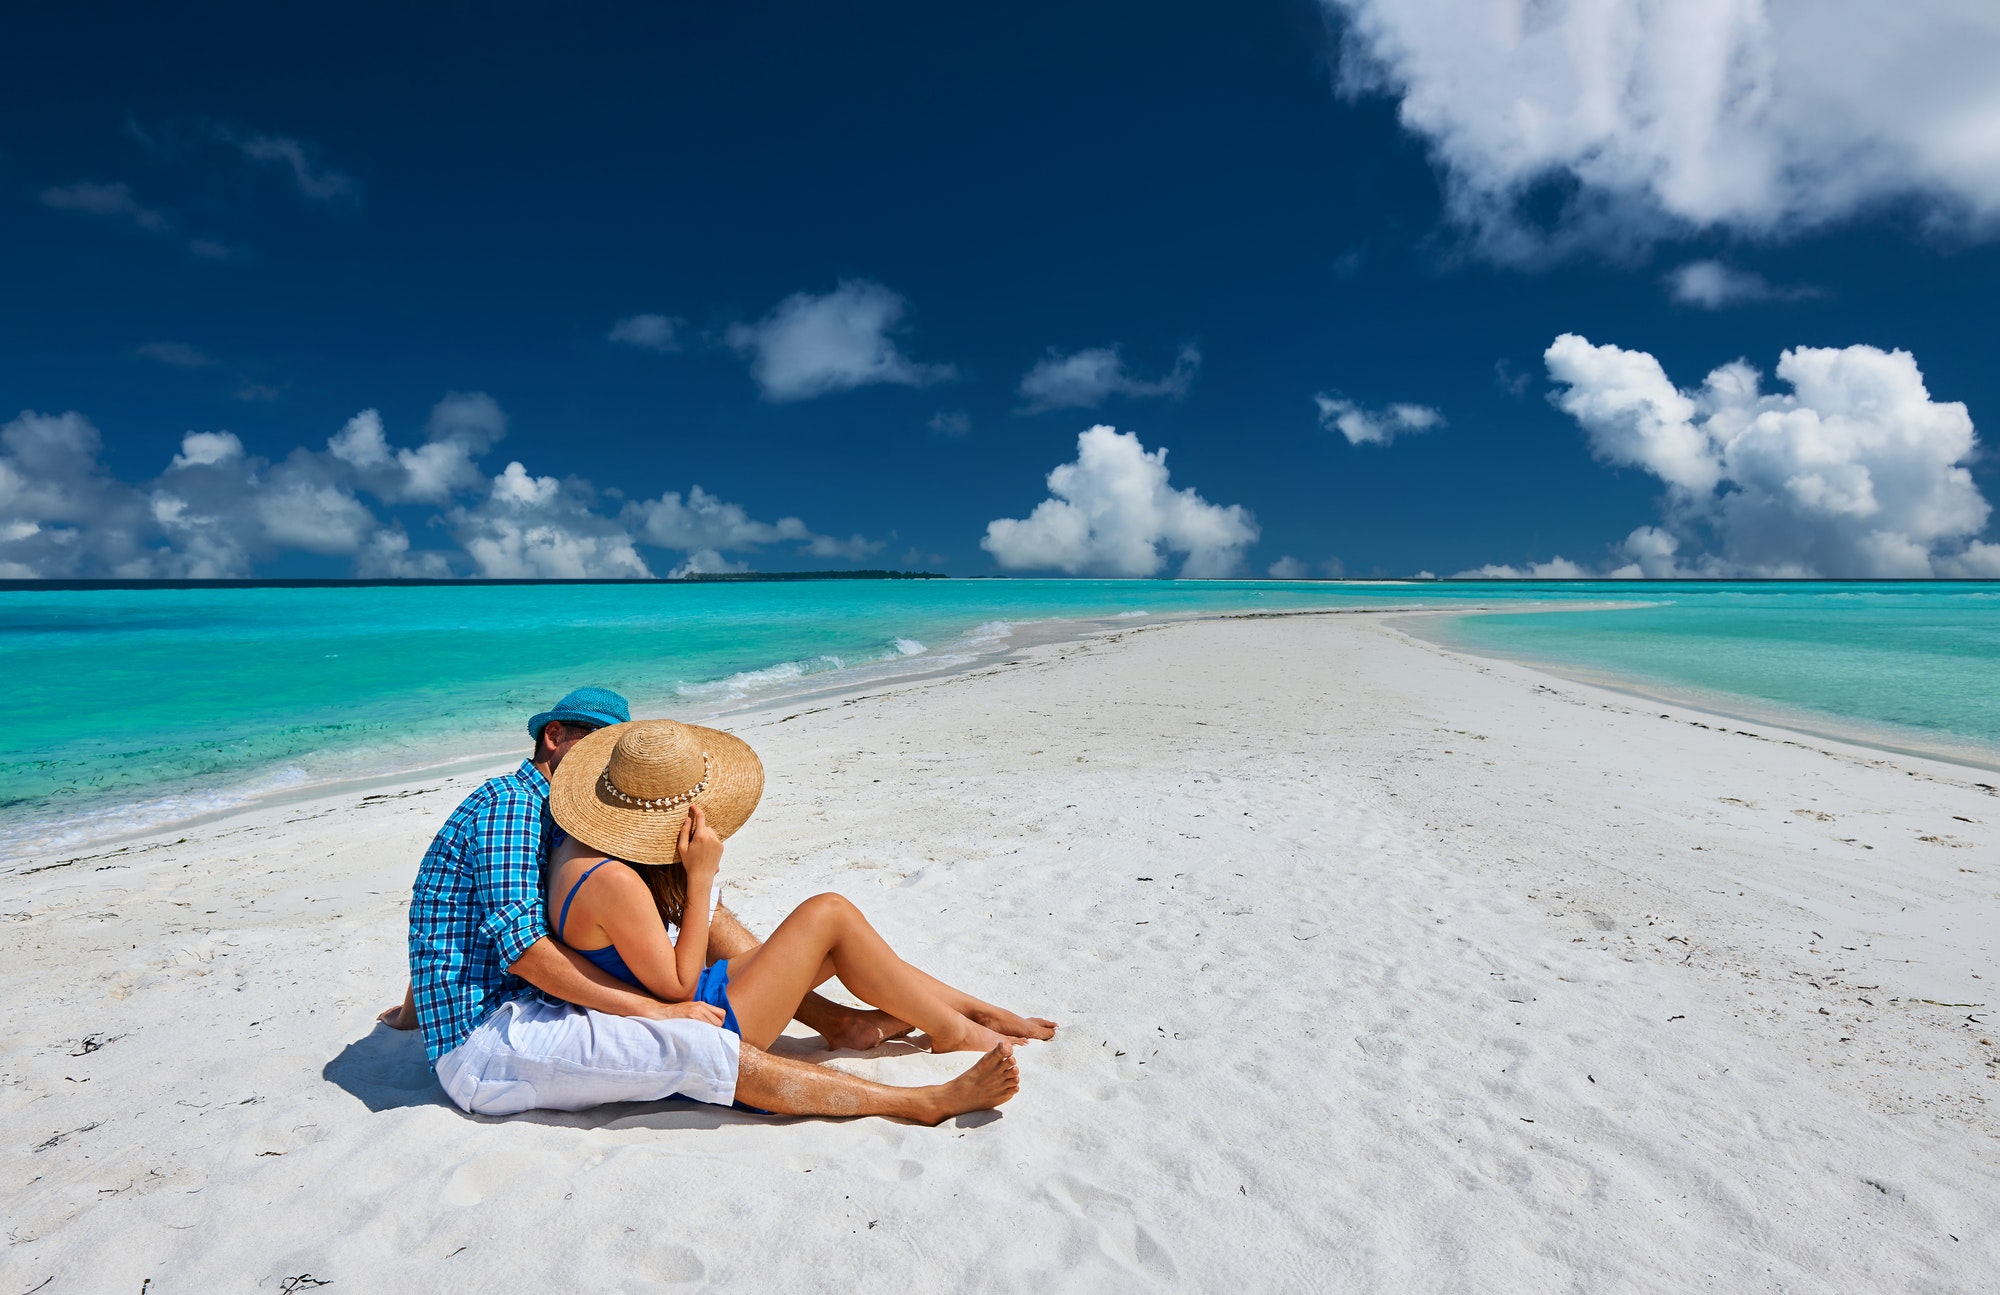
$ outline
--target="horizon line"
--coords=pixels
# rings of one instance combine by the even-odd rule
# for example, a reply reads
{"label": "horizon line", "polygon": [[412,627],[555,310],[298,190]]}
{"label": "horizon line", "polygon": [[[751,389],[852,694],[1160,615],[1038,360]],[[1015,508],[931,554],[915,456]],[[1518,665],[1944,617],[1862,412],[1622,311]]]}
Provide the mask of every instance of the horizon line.
{"label": "horizon line", "polygon": [[842,580],[1037,580],[1092,582],[1159,583],[1381,584],[1385,583],[1522,586],[1527,585],[1605,585],[1617,587],[1684,585],[1798,584],[1955,585],[2000,584],[1994,577],[1722,577],[1710,576],[1617,578],[1605,576],[1526,577],[1458,576],[1248,576],[1191,578],[1170,576],[1125,577],[1064,575],[1044,576],[994,575],[954,576],[945,573],[870,569],[853,571],[697,573],[679,577],[590,577],[556,578],[498,577],[378,577],[80,578],[0,578],[0,592],[31,592],[293,588],[394,588],[643,585],[675,585]]}

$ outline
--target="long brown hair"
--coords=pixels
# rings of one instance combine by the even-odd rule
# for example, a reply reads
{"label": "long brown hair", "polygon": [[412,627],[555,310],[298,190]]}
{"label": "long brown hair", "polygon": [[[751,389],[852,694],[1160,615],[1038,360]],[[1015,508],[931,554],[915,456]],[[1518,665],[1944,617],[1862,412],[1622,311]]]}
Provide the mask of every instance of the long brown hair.
{"label": "long brown hair", "polygon": [[678,862],[668,865],[640,865],[635,868],[647,885],[664,923],[675,928],[681,927],[688,894],[687,874],[683,864]]}

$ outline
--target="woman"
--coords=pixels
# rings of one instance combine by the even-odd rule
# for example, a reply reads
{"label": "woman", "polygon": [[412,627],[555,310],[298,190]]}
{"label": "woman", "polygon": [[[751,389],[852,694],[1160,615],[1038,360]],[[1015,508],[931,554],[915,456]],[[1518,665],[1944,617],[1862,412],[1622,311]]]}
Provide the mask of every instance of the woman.
{"label": "woman", "polygon": [[556,937],[610,973],[671,1001],[702,1001],[721,1009],[725,1026],[759,1049],[771,1046],[808,992],[835,975],[850,992],[928,1035],[932,1051],[987,1051],[1000,1043],[1052,1038],[1054,1022],[1017,1016],[944,984],[902,961],[852,904],[837,894],[819,894],[799,906],[757,950],[707,965],[708,926],[724,839],[746,822],[762,793],[763,767],[746,743],[721,731],[657,719],[602,728],[572,747],[553,778],[549,808],[562,833],[550,858],[547,904]]}

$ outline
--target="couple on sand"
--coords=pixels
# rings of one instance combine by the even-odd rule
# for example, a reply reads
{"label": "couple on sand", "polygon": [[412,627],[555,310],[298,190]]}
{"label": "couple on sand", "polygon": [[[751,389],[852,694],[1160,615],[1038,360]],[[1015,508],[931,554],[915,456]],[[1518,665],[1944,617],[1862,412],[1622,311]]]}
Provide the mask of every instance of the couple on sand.
{"label": "couple on sand", "polygon": [[[852,904],[832,892],[807,899],[761,944],[718,901],[722,841],[746,822],[762,796],[763,766],[745,742],[721,731],[663,720],[631,722],[626,699],[604,688],[579,688],[528,722],[535,751],[517,770],[484,783],[453,812],[423,858],[410,908],[410,990],[382,1019],[400,1029],[421,1028],[430,1062],[450,1099],[467,1112],[491,1115],[685,1097],[791,1115],[886,1115],[931,1123],[1007,1101],[1019,1087],[1013,1044],[1053,1036],[1054,1022],[1015,1015],[956,990],[902,961]],[[765,1052],[793,1017],[839,1047],[866,1049],[916,1028],[934,1050],[985,1053],[968,1071],[941,1086],[892,1087]],[[832,976],[877,1010],[850,1009],[812,992]]]}

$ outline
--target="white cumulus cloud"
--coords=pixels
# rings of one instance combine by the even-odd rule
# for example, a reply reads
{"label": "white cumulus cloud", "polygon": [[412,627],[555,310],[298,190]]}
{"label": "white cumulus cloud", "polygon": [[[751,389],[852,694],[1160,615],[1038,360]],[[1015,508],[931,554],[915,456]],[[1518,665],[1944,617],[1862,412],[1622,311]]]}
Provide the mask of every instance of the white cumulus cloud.
{"label": "white cumulus cloud", "polygon": [[231,433],[189,432],[165,472],[145,489],[151,512],[167,543],[155,559],[162,573],[194,578],[250,576],[256,562],[288,549],[328,555],[355,555],[380,525],[378,518],[357,496],[339,465],[310,450],[299,449],[277,464],[246,453],[239,439]]}
{"label": "white cumulus cloud", "polygon": [[313,478],[310,472],[288,472],[283,464],[255,495],[255,510],[266,538],[277,548],[332,554],[355,555],[381,525],[371,510],[342,485]]}
{"label": "white cumulus cloud", "polygon": [[1770,284],[1760,274],[1737,270],[1716,260],[1700,260],[1680,266],[1666,276],[1670,295],[1676,302],[1711,309],[1720,309],[1734,304],[1767,300],[1772,294]]}
{"label": "white cumulus cloud", "polygon": [[606,335],[608,341],[662,354],[671,353],[682,349],[678,334],[685,321],[678,318],[652,313],[644,313],[618,319]]}
{"label": "white cumulus cloud", "polygon": [[[1402,124],[1426,140],[1444,175],[1449,206],[1495,256],[1528,258],[1581,241],[1629,241],[1660,233],[1715,228],[1757,236],[1781,236],[1906,201],[1935,224],[1989,230],[2000,203],[2000,8],[1985,0],[1680,0],[1321,0],[1342,30],[1342,87],[1350,94],[1385,92],[1397,98]],[[1561,196],[1564,212],[1553,224],[1528,218],[1531,201]]]}
{"label": "white cumulus cloud", "polygon": [[48,415],[25,411],[0,429],[0,573],[9,578],[54,578],[101,575],[141,578],[153,574],[153,555],[148,545],[155,528],[140,493],[113,478],[98,460],[103,440],[97,428],[78,412]]}
{"label": "white cumulus cloud", "polygon": [[335,457],[358,469],[371,470],[387,467],[394,461],[379,412],[371,408],[362,411],[354,416],[328,440],[328,450]]}
{"label": "white cumulus cloud", "polygon": [[749,563],[739,560],[729,560],[715,549],[702,549],[686,555],[684,559],[669,572],[669,578],[680,579],[699,574],[738,574],[750,571]]}
{"label": "white cumulus cloud", "polygon": [[150,482],[134,486],[114,479],[99,462],[102,436],[86,418],[74,412],[53,416],[25,412],[0,430],[0,569],[12,578],[111,577],[245,577],[258,559],[289,549],[331,554],[354,554],[379,525],[372,511],[313,452],[300,450],[277,465],[246,453],[238,437],[226,432],[188,432],[166,469]]}
{"label": "white cumulus cloud", "polygon": [[824,558],[837,558],[852,561],[858,561],[880,551],[885,545],[884,541],[872,540],[856,532],[844,539],[828,535],[812,535],[801,551],[815,557]]}
{"label": "white cumulus cloud", "polygon": [[356,577],[368,579],[449,578],[454,574],[447,554],[436,551],[412,551],[408,533],[398,524],[392,524],[376,531],[356,555],[354,573]]}
{"label": "white cumulus cloud", "polygon": [[1064,408],[1096,408],[1111,396],[1184,398],[1199,368],[1201,359],[1198,349],[1189,345],[1181,347],[1172,370],[1156,379],[1142,379],[1128,370],[1117,346],[1089,348],[1066,354],[1052,348],[1019,381],[1018,392],[1025,402],[1021,412],[1031,414]]}
{"label": "white cumulus cloud", "polygon": [[777,402],[796,401],[872,384],[922,386],[956,376],[952,365],[918,363],[904,354],[893,338],[909,308],[906,299],[880,283],[850,279],[823,296],[801,292],[788,297],[756,324],[733,324],[724,335],[728,345],[749,360],[751,372],[765,398]]}
{"label": "white cumulus cloud", "polygon": [[176,469],[220,464],[243,456],[243,447],[238,437],[231,433],[190,432],[183,439],[182,448],[169,465]]}
{"label": "white cumulus cloud", "polygon": [[497,403],[488,394],[451,392],[436,404],[428,421],[423,445],[391,449],[380,414],[371,408],[356,415],[326,443],[329,454],[353,468],[368,491],[389,502],[445,503],[464,491],[480,487],[486,480],[477,463],[481,456],[506,435],[506,417]]}
{"label": "white cumulus cloud", "polygon": [[782,542],[798,542],[800,553],[821,558],[859,559],[878,551],[884,544],[856,534],[845,540],[812,532],[800,518],[791,515],[770,523],[753,519],[742,506],[722,499],[694,484],[684,498],[677,492],[667,492],[655,499],[628,503],[621,512],[621,519],[644,544],[687,552],[702,572],[748,570],[742,563],[722,565],[721,551],[742,552]]}
{"label": "white cumulus cloud", "polygon": [[1545,353],[1550,376],[1561,388],[1551,399],[1584,428],[1594,453],[1611,464],[1640,468],[1665,483],[1661,525],[1638,528],[1622,545],[1629,564],[1615,574],[1894,577],[1981,573],[2000,549],[1978,540],[1991,512],[1966,466],[1978,451],[1974,425],[1964,404],[1932,400],[1913,355],[1863,345],[1786,350],[1775,372],[1789,392],[1764,392],[1760,373],[1743,360],[1718,367],[1695,390],[1678,390],[1653,356],[1564,334]]}
{"label": "white cumulus cloud", "polygon": [[614,520],[594,511],[592,493],[585,482],[534,476],[515,460],[492,479],[489,497],[478,505],[453,509],[447,520],[478,575],[490,578],[561,578],[649,577],[652,573],[627,532]]}
{"label": "white cumulus cloud", "polygon": [[678,492],[668,492],[656,499],[626,505],[624,517],[647,542],[660,547],[683,550],[716,549],[743,550],[786,540],[808,540],[811,532],[798,517],[785,517],[772,524],[753,520],[742,506],[725,501],[694,484],[684,499]]}
{"label": "white cumulus cloud", "polygon": [[[252,575],[261,563],[288,551],[347,556],[356,575],[375,577],[525,577],[646,576],[651,570],[641,548],[670,549],[683,555],[676,569],[741,570],[742,559],[723,556],[790,541],[803,556],[856,560],[882,548],[881,541],[817,534],[796,516],[767,523],[699,487],[610,508],[587,480],[534,474],[518,459],[489,477],[478,461],[506,432],[506,414],[487,394],[453,392],[432,408],[421,445],[396,447],[373,408],[354,415],[319,449],[300,447],[275,463],[251,452],[229,431],[189,431],[160,475],[140,483],[119,482],[100,463],[102,436],[82,414],[24,414],[0,428],[0,579],[94,576],[214,578]],[[456,547],[415,551],[403,515],[379,513],[367,496],[456,541]]]}
{"label": "white cumulus cloud", "polygon": [[1330,430],[1337,430],[1352,444],[1388,445],[1399,436],[1429,431],[1444,424],[1444,417],[1436,409],[1409,403],[1393,403],[1381,409],[1369,410],[1338,394],[1320,393],[1314,397],[1321,426]]}
{"label": "white cumulus cloud", "polygon": [[1548,561],[1523,565],[1489,564],[1457,573],[1453,578],[1464,579],[1576,579],[1589,577],[1592,573],[1576,562],[1559,556]]}
{"label": "white cumulus cloud", "polygon": [[1194,490],[1170,487],[1165,448],[1147,452],[1136,436],[1099,424],[1079,434],[1077,460],[1057,466],[1046,478],[1050,495],[1025,518],[991,521],[980,545],[1009,570],[1059,570],[1067,573],[1136,577],[1157,575],[1169,554],[1184,554],[1181,577],[1220,577],[1239,569],[1244,551],[1260,534],[1252,513],[1239,505],[1221,506],[1204,501]]}
{"label": "white cumulus cloud", "polygon": [[1665,277],[1670,297],[1678,303],[1714,310],[1741,304],[1765,301],[1797,301],[1820,295],[1809,288],[1774,286],[1759,273],[1736,269],[1712,258],[1688,263],[1676,268]]}
{"label": "white cumulus cloud", "polygon": [[1304,579],[1319,576],[1336,579],[1344,577],[1346,573],[1344,562],[1336,556],[1324,559],[1316,566],[1291,555],[1284,555],[1267,567],[1267,574],[1276,579]]}

